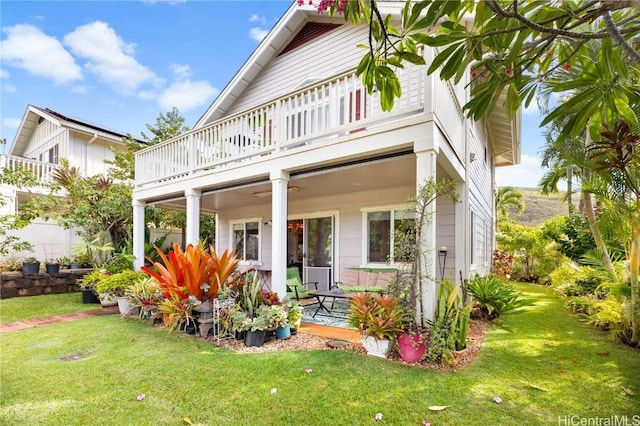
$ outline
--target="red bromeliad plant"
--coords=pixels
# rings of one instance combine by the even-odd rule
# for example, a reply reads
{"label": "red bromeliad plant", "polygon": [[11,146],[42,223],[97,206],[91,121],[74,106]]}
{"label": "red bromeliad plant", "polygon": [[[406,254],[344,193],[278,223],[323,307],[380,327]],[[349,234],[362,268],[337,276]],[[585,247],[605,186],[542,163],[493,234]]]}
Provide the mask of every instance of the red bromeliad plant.
{"label": "red bromeliad plant", "polygon": [[175,242],[171,251],[165,255],[160,248],[155,247],[162,262],[156,262],[147,257],[154,267],[141,267],[142,271],[156,279],[165,297],[176,295],[183,299],[191,295],[202,301],[218,297],[218,290],[227,286],[239,262],[234,251],[225,250],[220,256],[211,245],[209,254],[201,246],[189,244],[185,251]]}
{"label": "red bromeliad plant", "polygon": [[235,250],[226,250],[219,256],[211,244],[210,246],[210,254],[212,267],[214,271],[209,282],[211,287],[211,297],[216,298],[220,289],[230,284],[228,281],[236,269],[239,262]]}
{"label": "red bromeliad plant", "polygon": [[162,261],[163,262],[153,262],[150,258],[146,258],[153,263],[154,268],[146,267],[141,267],[142,271],[155,278],[160,283],[160,288],[166,297],[171,297],[172,294],[185,298],[190,295],[194,296],[199,300],[203,300],[204,291],[203,286],[204,283],[210,283],[215,272],[210,255],[204,252],[201,247],[190,244],[184,252],[177,243],[174,243],[172,251],[166,256],[161,249],[155,247]]}
{"label": "red bromeliad plant", "polygon": [[407,320],[407,316],[400,302],[399,298],[393,296],[368,293],[360,293],[351,297],[351,306],[348,313],[347,322],[352,326],[356,327],[361,331],[363,335],[372,336],[378,339],[392,339],[398,332],[402,331],[403,327]]}

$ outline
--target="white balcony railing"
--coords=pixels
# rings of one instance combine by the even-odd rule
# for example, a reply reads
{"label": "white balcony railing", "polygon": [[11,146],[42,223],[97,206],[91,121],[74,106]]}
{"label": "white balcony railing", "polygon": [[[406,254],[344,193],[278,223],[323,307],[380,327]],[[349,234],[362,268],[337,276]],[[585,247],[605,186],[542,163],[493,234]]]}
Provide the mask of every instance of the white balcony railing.
{"label": "white balcony railing", "polygon": [[420,110],[424,105],[423,72],[420,67],[409,66],[399,71],[403,94],[389,113],[380,110],[378,93],[368,94],[354,71],[315,84],[253,109],[224,118],[204,127],[184,134],[136,153],[136,185],[155,183],[177,178],[223,165],[307,145],[359,131],[392,118]]}
{"label": "white balcony railing", "polygon": [[0,171],[7,169],[10,171],[14,171],[22,169],[33,173],[36,178],[38,183],[41,184],[47,183],[52,181],[53,174],[59,167],[59,165],[16,156],[2,154],[0,157]]}

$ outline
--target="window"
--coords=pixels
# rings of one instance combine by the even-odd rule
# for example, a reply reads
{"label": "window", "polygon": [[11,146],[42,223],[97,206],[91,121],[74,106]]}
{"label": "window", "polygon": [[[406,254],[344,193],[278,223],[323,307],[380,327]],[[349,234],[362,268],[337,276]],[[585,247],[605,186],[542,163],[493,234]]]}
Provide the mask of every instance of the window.
{"label": "window", "polygon": [[239,259],[246,261],[259,261],[259,249],[260,243],[259,226],[260,222],[256,220],[257,221],[251,221],[232,224],[232,233],[231,237],[232,241],[232,249],[235,249]]}
{"label": "window", "polygon": [[58,164],[58,144],[56,144],[49,150],[48,155],[48,159],[49,163],[56,164]]}
{"label": "window", "polygon": [[411,260],[412,247],[415,245],[415,212],[411,209],[392,209],[386,210],[370,211],[366,213],[366,226],[367,232],[366,236],[367,258],[367,263],[386,263],[393,259],[391,263],[396,262],[405,262]]}

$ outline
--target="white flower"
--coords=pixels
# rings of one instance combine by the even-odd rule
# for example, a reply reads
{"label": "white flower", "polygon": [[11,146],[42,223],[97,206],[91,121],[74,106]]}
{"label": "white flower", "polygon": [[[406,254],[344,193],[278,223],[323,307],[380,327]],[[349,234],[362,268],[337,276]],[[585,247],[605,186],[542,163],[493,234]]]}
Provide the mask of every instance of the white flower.
{"label": "white flower", "polygon": [[270,391],[271,394],[275,394],[277,391],[277,389],[276,388],[272,388]]}
{"label": "white flower", "polygon": [[502,399],[498,396],[497,396],[493,398],[493,402],[497,403],[498,404],[502,403]]}
{"label": "white flower", "polygon": [[378,421],[382,420],[383,416],[383,414],[382,413],[379,413],[375,414],[375,420]]}

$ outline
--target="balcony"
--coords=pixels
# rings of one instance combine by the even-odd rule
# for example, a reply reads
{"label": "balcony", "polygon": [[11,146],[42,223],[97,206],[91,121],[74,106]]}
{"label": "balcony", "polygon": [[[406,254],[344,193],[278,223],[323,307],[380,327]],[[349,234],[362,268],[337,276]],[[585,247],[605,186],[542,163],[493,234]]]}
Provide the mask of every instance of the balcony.
{"label": "balcony", "polygon": [[8,169],[9,171],[24,170],[30,171],[35,177],[38,184],[45,184],[52,181],[54,171],[58,169],[60,165],[16,156],[2,154],[0,157],[0,170]]}
{"label": "balcony", "polygon": [[424,69],[410,65],[398,72],[403,90],[402,98],[397,100],[392,111],[384,112],[380,109],[379,94],[375,92],[369,95],[354,71],[319,82],[252,109],[224,118],[204,127],[189,132],[136,153],[136,187],[158,184],[222,166],[293,149],[303,149],[317,143],[370,129],[415,114],[424,112]]}

